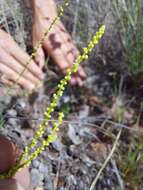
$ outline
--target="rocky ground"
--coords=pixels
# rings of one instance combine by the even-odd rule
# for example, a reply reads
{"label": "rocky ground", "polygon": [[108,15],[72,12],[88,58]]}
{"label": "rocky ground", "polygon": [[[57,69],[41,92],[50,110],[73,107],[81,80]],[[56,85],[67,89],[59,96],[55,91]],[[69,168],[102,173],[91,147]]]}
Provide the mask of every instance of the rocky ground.
{"label": "rocky ground", "polygon": [[[88,190],[96,175],[110,151],[117,134],[118,129],[122,127],[117,123],[118,115],[117,106],[123,103],[119,93],[114,89],[118,86],[114,86],[114,76],[118,78],[118,74],[122,72],[126,72],[126,68],[122,62],[122,54],[119,43],[116,39],[116,30],[111,27],[114,22],[110,10],[110,3],[98,1],[83,1],[74,1],[67,10],[63,20],[76,41],[78,47],[80,48],[84,46],[101,23],[104,22],[107,26],[107,31],[104,38],[99,46],[94,51],[91,55],[88,62],[83,64],[88,75],[83,87],[69,87],[60,100],[56,112],[61,108],[66,115],[65,120],[59,131],[59,138],[48,147],[37,159],[32,162],[30,168],[32,184],[36,190]],[[52,95],[61,76],[57,75],[59,71],[50,64],[47,71],[48,79],[40,89],[29,96],[19,95],[15,92],[11,95],[5,95],[5,86],[1,83],[1,94],[4,92],[0,97],[0,112],[5,122],[4,127],[0,129],[1,133],[9,137],[20,146],[23,148],[32,138],[39,124],[43,118],[43,113],[45,109],[50,102]],[[114,156],[101,175],[95,189],[98,190],[119,190],[124,189],[123,181]],[[17,36],[16,25],[11,21],[10,28],[20,45],[24,48],[28,47],[28,52],[32,45],[25,42],[29,41],[31,27],[27,25],[28,21],[23,21],[23,25],[18,29],[23,31],[23,37]],[[127,106],[124,123],[132,124],[135,120],[133,112],[131,108]],[[15,10],[25,10],[31,20],[29,5],[24,6],[23,1],[18,1],[15,5]],[[78,18],[73,16],[73,11],[76,4],[77,9]],[[46,129],[48,134],[50,126],[50,122]],[[16,17],[14,22],[18,22],[19,17]],[[96,13],[94,7],[98,4]],[[53,118],[56,119],[56,113]],[[9,11],[5,10],[6,14]],[[12,2],[9,0],[8,4]],[[87,27],[84,26],[86,22]]]}
{"label": "rocky ground", "polygon": [[[91,111],[94,107],[91,108],[88,104],[82,103],[78,106],[76,102],[73,109],[78,109],[78,112],[76,111],[69,114],[65,121],[67,121],[60,128],[59,134],[59,138],[48,147],[37,159],[33,161],[30,168],[32,180],[33,187],[41,187],[46,190],[58,189],[60,190],[64,189],[68,190],[89,189],[90,185],[97,173],[108,153],[108,151],[111,146],[110,141],[108,144],[103,143],[102,139],[104,135],[104,130],[96,128],[97,123],[99,123],[98,118],[104,118],[103,113],[97,113],[93,116],[90,115]],[[9,98],[9,97],[1,99],[1,103],[3,107],[2,113],[5,117],[5,127],[1,129],[1,133],[11,138],[18,144],[22,146],[32,138],[35,130],[42,119],[43,110],[49,100],[44,94],[42,98],[40,94],[33,104],[26,98],[17,97]],[[98,183],[96,189],[105,189],[103,190],[112,189],[120,189],[120,183],[117,176],[116,172],[118,171],[112,162],[105,170]],[[69,95],[65,95],[62,99],[67,103],[71,104],[72,99]],[[47,132],[49,131],[50,125],[47,128]],[[112,140],[112,137],[107,137],[111,140]]]}

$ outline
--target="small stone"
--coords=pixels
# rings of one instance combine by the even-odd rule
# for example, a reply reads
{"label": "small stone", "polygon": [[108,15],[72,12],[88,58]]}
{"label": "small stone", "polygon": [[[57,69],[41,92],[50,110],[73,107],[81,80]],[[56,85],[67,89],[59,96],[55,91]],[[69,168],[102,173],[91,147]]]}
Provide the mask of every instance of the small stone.
{"label": "small stone", "polygon": [[44,174],[48,173],[48,166],[47,166],[42,163],[40,163],[39,167],[39,171]]}
{"label": "small stone", "polygon": [[54,176],[52,177],[51,175],[47,175],[46,177],[45,175],[45,183],[44,184],[45,190],[52,190],[55,188],[53,186]]}
{"label": "small stone", "polygon": [[95,165],[95,161],[94,161],[87,156],[88,155],[82,154],[81,156],[81,160],[89,167],[91,167],[94,163]]}
{"label": "small stone", "polygon": [[70,102],[70,97],[65,95],[63,98],[64,103],[66,103]]}
{"label": "small stone", "polygon": [[86,138],[90,136],[90,138],[91,138],[93,134],[91,133],[90,129],[86,127],[81,127],[83,128],[80,128],[79,134],[81,137]]}
{"label": "small stone", "polygon": [[56,139],[56,140],[52,142],[52,145],[54,149],[60,152],[63,148],[63,144],[61,143],[59,139]]}
{"label": "small stone", "polygon": [[30,113],[30,109],[29,105],[25,100],[21,98],[22,99],[18,99],[15,105],[15,108],[17,112],[21,115],[22,114],[29,114]]}
{"label": "small stone", "polygon": [[14,118],[9,118],[7,124],[14,126],[17,126],[17,120]]}
{"label": "small stone", "polygon": [[69,149],[66,150],[69,152],[67,152],[69,156],[71,156],[75,158],[79,157],[79,152],[76,146],[77,145],[72,145],[74,144],[70,145]]}
{"label": "small stone", "polygon": [[37,169],[33,168],[31,171],[31,178],[33,187],[42,186],[44,185],[43,181],[44,179],[44,175],[40,173]]}
{"label": "small stone", "polygon": [[76,126],[69,124],[68,135],[68,136],[72,142],[76,145],[78,145],[82,143],[82,140],[79,136],[77,132]]}
{"label": "small stone", "polygon": [[111,182],[110,179],[107,179],[107,185],[110,186],[111,186]]}
{"label": "small stone", "polygon": [[77,183],[76,179],[74,175],[69,175],[68,178],[68,183],[71,184],[77,185]]}
{"label": "small stone", "polygon": [[79,118],[82,119],[88,117],[89,113],[90,110],[88,105],[83,105],[79,113]]}
{"label": "small stone", "polygon": [[22,99],[18,99],[16,103],[16,107],[18,110],[21,109],[19,110],[24,109],[26,108],[26,102]]}
{"label": "small stone", "polygon": [[41,163],[37,160],[33,160],[32,164],[34,166],[32,167],[38,168],[40,164]]}
{"label": "small stone", "polygon": [[[8,96],[1,95],[0,98],[0,102],[7,105],[9,104],[11,100],[11,96],[8,95]],[[1,88],[0,87],[0,92],[2,92]]]}
{"label": "small stone", "polygon": [[6,114],[7,116],[16,117],[17,115],[17,111],[13,109],[9,109],[11,110],[8,110]]}

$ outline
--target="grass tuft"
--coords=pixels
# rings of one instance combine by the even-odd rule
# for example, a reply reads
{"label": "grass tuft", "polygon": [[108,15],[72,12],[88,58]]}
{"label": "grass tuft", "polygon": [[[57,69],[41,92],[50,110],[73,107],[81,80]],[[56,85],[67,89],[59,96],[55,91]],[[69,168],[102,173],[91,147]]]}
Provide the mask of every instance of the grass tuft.
{"label": "grass tuft", "polygon": [[[142,168],[143,162],[143,146],[142,139],[143,137],[141,136],[134,137],[132,136],[128,145],[126,153],[123,153],[123,152],[120,154],[119,167],[120,170],[122,174],[124,181],[129,189],[137,189],[140,187],[141,187],[143,178]],[[126,150],[122,150],[124,151]],[[141,189],[143,188],[139,188]]]}
{"label": "grass tuft", "polygon": [[115,18],[117,22],[117,26],[119,27],[119,32],[121,37],[121,41],[124,49],[125,49],[125,54],[126,60],[130,73],[134,75],[139,77],[140,81],[141,80],[143,79],[143,53],[143,21],[142,17],[143,11],[142,12],[143,5],[142,0],[112,0],[113,7],[113,11]]}

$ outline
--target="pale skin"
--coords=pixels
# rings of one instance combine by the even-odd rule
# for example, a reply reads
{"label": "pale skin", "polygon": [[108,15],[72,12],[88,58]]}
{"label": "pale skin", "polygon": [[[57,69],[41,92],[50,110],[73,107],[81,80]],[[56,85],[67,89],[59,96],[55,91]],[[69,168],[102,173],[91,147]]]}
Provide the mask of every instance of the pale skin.
{"label": "pale skin", "polygon": [[[22,152],[20,148],[14,143],[4,136],[0,135],[0,173],[7,171],[12,167],[15,165],[17,159],[18,159]],[[30,174],[29,173],[28,168],[23,168],[23,169],[17,172],[15,176],[10,179],[0,180],[0,189],[5,190],[31,190],[30,178]]]}
{"label": "pale skin", "polygon": [[[45,63],[45,59],[48,54],[52,58],[54,63],[58,65],[61,71],[64,73],[66,72],[67,68],[71,67],[75,59],[79,54],[79,52],[75,46],[69,34],[65,28],[61,21],[58,21],[52,29],[49,34],[47,38],[42,45],[42,46],[38,51],[35,60],[32,60],[28,66],[28,68],[19,79],[18,84],[24,88],[30,90],[34,89],[42,80],[44,77],[44,73],[41,71]],[[0,29],[0,70],[3,75],[5,82],[9,83],[9,80],[15,82],[20,74],[23,70],[25,65],[29,59],[29,55],[21,49],[9,34]],[[54,17],[57,15],[56,6],[53,0],[45,0],[41,2],[40,0],[32,0],[33,14],[33,30],[32,34],[33,42],[33,46],[41,39],[45,30],[50,24]],[[80,67],[77,73],[72,77],[71,84],[75,84],[82,85],[83,80],[85,79],[86,75],[82,67]]]}
{"label": "pale skin", "polygon": [[[43,80],[44,76],[42,69],[45,63],[45,59],[48,54],[59,67],[62,72],[65,73],[67,69],[71,67],[75,59],[79,54],[79,52],[73,42],[70,35],[65,28],[61,21],[58,21],[55,25],[50,32],[48,38],[44,42],[38,52],[35,59],[31,61],[26,70],[23,74],[18,81],[18,84],[25,89],[32,90]],[[29,55],[21,49],[11,36],[4,31],[0,29],[0,71],[3,75],[3,79],[5,83],[9,83],[9,81],[15,82],[19,78],[19,74],[24,70],[26,64],[29,60]],[[57,14],[56,10],[56,6],[53,0],[43,0],[41,4],[41,0],[32,0],[33,14],[34,12],[33,19],[33,30],[32,34],[33,40],[33,46],[41,39],[45,30],[50,24],[52,20]],[[26,182],[20,180],[24,178],[20,176],[28,175],[27,171],[29,170],[25,169],[22,174],[21,172],[16,175],[14,179],[10,180],[6,180],[0,181],[0,184],[3,185],[3,190],[28,190]],[[82,85],[83,80],[87,77],[82,67],[80,67],[77,73],[72,77],[71,84],[75,84]]]}

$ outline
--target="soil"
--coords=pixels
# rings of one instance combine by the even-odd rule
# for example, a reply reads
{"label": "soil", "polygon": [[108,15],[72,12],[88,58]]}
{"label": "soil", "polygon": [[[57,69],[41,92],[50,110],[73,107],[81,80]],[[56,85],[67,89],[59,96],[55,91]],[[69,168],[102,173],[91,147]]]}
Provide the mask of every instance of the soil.
{"label": "soil", "polygon": [[[118,86],[120,86],[120,74],[126,73],[126,67],[123,63],[123,57],[120,44],[116,40],[117,34],[113,26],[114,21],[108,7],[108,3],[104,3],[103,7],[98,5],[97,14],[95,15],[90,14],[88,19],[81,11],[82,7],[86,10],[86,3],[79,8],[79,18],[76,30],[76,36],[74,36],[74,24],[72,20],[74,13],[73,8],[76,4],[75,0],[67,10],[63,21],[72,34],[77,43],[80,48],[86,44],[88,40],[86,37],[86,27],[83,27],[91,17],[93,21],[88,23],[92,31],[96,31],[99,25],[103,20],[107,22],[107,31],[99,46],[94,51],[91,55],[87,63],[83,63],[85,69],[88,75],[83,87],[73,87],[69,86],[66,90],[63,96],[59,101],[55,114],[52,118],[56,119],[56,113],[62,109],[66,115],[65,121],[60,128],[58,135],[58,139],[55,141],[32,162],[30,168],[32,184],[34,188],[48,190],[88,190],[109,152],[115,139],[119,126],[114,123],[113,124],[109,121],[116,121],[115,115],[117,99],[115,99],[114,82],[118,80]],[[47,80],[42,87],[28,96],[20,95],[15,92],[11,95],[5,95],[4,91],[6,87],[3,84],[0,89],[4,96],[0,96],[0,112],[4,119],[4,127],[0,129],[0,133],[10,138],[22,148],[30,141],[43,118],[44,111],[51,101],[52,95],[62,75],[59,77],[59,70],[50,64],[47,71]],[[122,181],[116,160],[113,157],[111,161],[107,166],[101,176],[95,188],[97,190],[122,190]],[[127,124],[131,125],[135,122],[135,118],[131,111],[131,106],[126,111],[126,116],[123,124]],[[29,6],[26,5],[17,0],[20,10],[29,15],[28,17],[31,23],[31,14]],[[23,39],[29,52],[31,49],[31,44],[27,43],[32,36],[26,35]],[[22,23],[24,23],[24,30],[26,34],[30,34],[31,27],[26,24],[27,20]],[[93,9],[94,1],[88,2],[89,11]],[[46,130],[44,138],[51,128],[50,122]],[[104,8],[108,14],[98,16],[103,10]],[[15,34],[13,25],[10,31]],[[100,4],[100,0],[95,2]],[[22,42],[18,43],[22,46]],[[94,18],[97,23],[94,23]],[[81,30],[84,28],[83,33]]]}

